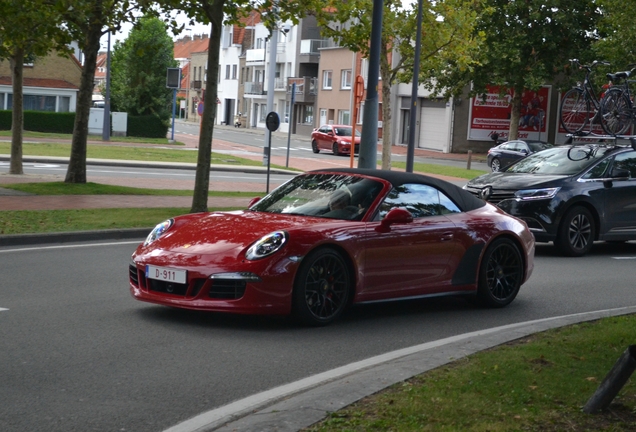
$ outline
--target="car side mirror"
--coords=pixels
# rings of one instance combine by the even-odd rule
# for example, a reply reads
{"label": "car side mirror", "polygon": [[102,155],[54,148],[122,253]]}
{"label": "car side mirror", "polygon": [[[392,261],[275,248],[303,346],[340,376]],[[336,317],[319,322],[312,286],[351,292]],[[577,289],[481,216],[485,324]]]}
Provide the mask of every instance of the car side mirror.
{"label": "car side mirror", "polygon": [[527,155],[529,153],[527,149],[521,149],[520,152]]}
{"label": "car side mirror", "polygon": [[333,131],[328,131],[327,134],[330,135],[334,135]]}
{"label": "car side mirror", "polygon": [[610,177],[616,179],[629,179],[630,177],[630,172],[628,169],[622,168],[613,168],[610,173]]}
{"label": "car side mirror", "polygon": [[249,203],[247,208],[250,208],[261,200],[261,197],[254,197],[256,198],[252,198]]}
{"label": "car side mirror", "polygon": [[382,219],[381,223],[381,227],[385,230],[389,229],[390,225],[397,224],[405,224],[413,222],[413,217],[411,213],[407,210],[403,208],[394,208],[388,212],[386,216]]}

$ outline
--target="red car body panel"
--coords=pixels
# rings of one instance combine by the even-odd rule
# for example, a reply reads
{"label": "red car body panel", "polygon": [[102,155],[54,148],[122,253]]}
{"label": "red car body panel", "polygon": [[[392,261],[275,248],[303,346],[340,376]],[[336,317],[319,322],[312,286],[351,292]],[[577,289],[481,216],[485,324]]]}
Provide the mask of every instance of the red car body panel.
{"label": "red car body panel", "polygon": [[[333,151],[334,142],[337,145],[339,154],[350,154],[351,148],[351,135],[347,136],[339,136],[336,132],[336,128],[346,128],[351,129],[351,125],[325,125],[314,129],[311,135],[312,143],[315,142],[318,150],[322,150]],[[359,148],[361,136],[356,136],[354,141],[357,148]],[[328,128],[331,133],[324,133],[322,130]]]}
{"label": "red car body panel", "polygon": [[[339,251],[350,265],[355,281],[353,303],[454,293],[471,293],[477,290],[478,265],[489,243],[502,236],[511,238],[518,244],[524,263],[524,283],[533,272],[534,239],[524,222],[508,215],[491,204],[466,212],[415,219],[410,223],[385,226],[378,220],[370,220],[391,187],[390,183],[379,179],[385,185],[362,221],[352,221],[260,212],[250,210],[192,214],[176,217],[173,226],[162,236],[147,246],[140,245],[133,254],[130,269],[130,290],[135,299],[153,303],[191,309],[250,314],[287,314],[291,312],[294,282],[303,257],[317,248],[329,246]],[[150,290],[150,280],[144,276],[146,265],[187,271],[187,290],[178,294]],[[246,282],[243,295],[234,299],[210,298],[209,291],[214,284],[210,275],[236,273],[256,275],[259,280]],[[262,259],[250,260],[246,258],[247,249],[261,237],[275,231],[285,231],[289,238],[280,250]],[[469,250],[476,251],[471,261],[465,261]]]}

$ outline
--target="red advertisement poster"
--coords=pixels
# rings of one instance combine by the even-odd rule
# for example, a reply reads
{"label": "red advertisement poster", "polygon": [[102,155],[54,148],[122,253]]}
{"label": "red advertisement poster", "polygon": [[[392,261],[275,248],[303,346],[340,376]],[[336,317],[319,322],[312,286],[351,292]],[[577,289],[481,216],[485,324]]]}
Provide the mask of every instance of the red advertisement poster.
{"label": "red advertisement poster", "polygon": [[[471,109],[469,122],[469,140],[490,140],[493,134],[497,133],[500,139],[507,140],[510,124],[511,105],[512,93],[500,96],[498,87],[490,87],[485,98],[477,97],[471,99]],[[547,127],[548,109],[551,87],[547,86],[537,91],[525,90],[522,95],[522,105],[519,122],[519,129],[518,138],[525,139],[545,140],[547,136]]]}

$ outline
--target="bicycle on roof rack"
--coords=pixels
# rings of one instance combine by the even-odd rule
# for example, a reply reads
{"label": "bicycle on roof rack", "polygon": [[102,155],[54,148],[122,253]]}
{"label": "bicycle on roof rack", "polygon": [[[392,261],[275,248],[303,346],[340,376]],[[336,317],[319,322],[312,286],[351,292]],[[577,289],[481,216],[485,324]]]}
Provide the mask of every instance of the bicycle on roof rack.
{"label": "bicycle on roof rack", "polygon": [[629,80],[630,75],[636,70],[636,64],[631,64],[627,66],[628,70],[612,74],[608,73],[607,76],[615,85],[607,91],[601,101],[600,110],[600,114],[603,119],[604,129],[607,134],[620,136],[629,130],[636,118],[636,112],[630,92],[630,84],[636,82],[636,80]]}
{"label": "bicycle on roof rack", "polygon": [[603,122],[600,116],[600,108],[601,98],[596,95],[591,77],[592,69],[598,65],[609,65],[609,62],[601,61],[594,61],[589,65],[582,65],[578,59],[569,59],[573,64],[577,65],[579,69],[586,69],[586,74],[583,83],[579,82],[576,87],[572,88],[566,92],[561,101],[559,112],[561,125],[568,134],[582,134],[589,124],[591,133],[591,123],[598,122],[603,126]]}

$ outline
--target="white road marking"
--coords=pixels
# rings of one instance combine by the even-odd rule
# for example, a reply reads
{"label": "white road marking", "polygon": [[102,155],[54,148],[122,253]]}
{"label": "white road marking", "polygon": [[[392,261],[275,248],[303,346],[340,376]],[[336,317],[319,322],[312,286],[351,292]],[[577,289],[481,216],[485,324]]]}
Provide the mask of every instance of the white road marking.
{"label": "white road marking", "polygon": [[620,260],[635,260],[636,258],[636,257],[612,257],[613,259]]}
{"label": "white road marking", "polygon": [[8,311],[9,309],[4,308],[0,308],[0,312],[3,311]]}

